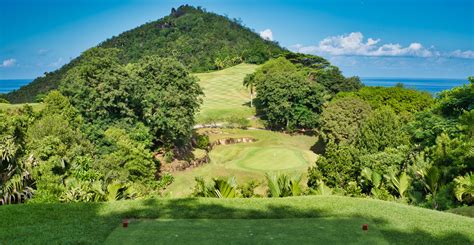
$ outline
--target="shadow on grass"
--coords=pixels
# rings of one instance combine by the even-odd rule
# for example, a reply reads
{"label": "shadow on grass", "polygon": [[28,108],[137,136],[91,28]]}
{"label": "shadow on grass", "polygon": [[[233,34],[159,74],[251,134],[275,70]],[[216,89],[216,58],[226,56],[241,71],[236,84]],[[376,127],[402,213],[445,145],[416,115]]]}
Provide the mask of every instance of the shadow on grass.
{"label": "shadow on grass", "polygon": [[[459,232],[444,232],[444,235],[434,235],[415,227],[404,229],[390,224],[388,220],[381,218],[374,219],[363,215],[353,215],[347,216],[337,215],[332,211],[325,210],[312,207],[304,208],[295,208],[282,202],[275,203],[267,199],[261,207],[256,207],[254,202],[240,199],[235,203],[227,201],[217,201],[205,199],[189,198],[185,199],[153,199],[138,201],[123,201],[111,203],[36,204],[26,205],[14,205],[0,207],[0,244],[5,243],[9,244],[16,243],[22,244],[31,243],[71,243],[80,244],[103,243],[111,232],[120,225],[124,218],[149,219],[159,218],[174,219],[265,219],[310,218],[331,218],[331,222],[339,223],[350,222],[358,224],[362,221],[369,223],[371,227],[376,227],[386,241],[390,243],[431,244],[473,244],[469,237]],[[342,239],[341,243],[350,241]],[[341,239],[346,238],[342,234]]]}

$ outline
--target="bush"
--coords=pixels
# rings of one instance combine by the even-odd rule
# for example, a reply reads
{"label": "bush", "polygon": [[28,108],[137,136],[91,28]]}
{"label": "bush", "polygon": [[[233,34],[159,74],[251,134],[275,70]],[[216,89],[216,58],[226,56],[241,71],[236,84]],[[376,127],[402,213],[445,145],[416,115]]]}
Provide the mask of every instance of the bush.
{"label": "bush", "polygon": [[298,196],[303,193],[300,184],[302,177],[301,175],[297,176],[290,176],[286,174],[272,174],[266,173],[266,175],[268,190],[267,192],[269,197],[279,197]]}
{"label": "bush", "polygon": [[295,131],[301,129],[313,129],[319,124],[319,115],[322,110],[322,106],[326,99],[326,92],[323,86],[308,79],[306,72],[303,70],[298,70],[296,66],[284,58],[281,57],[266,63],[256,71],[254,77],[257,96],[255,101],[257,112],[265,121],[267,127],[274,130],[278,130]]}
{"label": "bush", "polygon": [[240,190],[242,197],[246,198],[259,197],[261,196],[255,194],[255,189],[260,185],[257,181],[253,180],[251,181],[246,183],[238,187],[239,191]]}
{"label": "bush", "polygon": [[356,179],[360,171],[360,164],[358,159],[360,154],[359,150],[351,145],[342,144],[338,145],[331,141],[327,145],[325,154],[316,160],[316,166],[310,168],[310,173],[308,177],[308,183],[317,183],[318,178],[322,175],[322,180],[330,187],[339,187],[343,188],[352,180]]}
{"label": "bush", "polygon": [[196,184],[192,195],[196,197],[202,197],[225,198],[233,198],[238,197],[237,186],[236,182],[234,177],[226,179],[222,178],[214,178],[210,183],[206,183],[202,177],[195,177]]}
{"label": "bush", "polygon": [[331,139],[337,143],[346,141],[350,143],[354,141],[360,127],[369,116],[371,112],[371,108],[368,103],[358,98],[352,97],[347,97],[334,100],[326,104],[321,115],[321,130],[326,139],[326,142]]}
{"label": "bush", "polygon": [[208,135],[204,134],[196,134],[195,137],[195,147],[205,150],[208,149],[208,148],[210,144],[210,140]]}
{"label": "bush", "polygon": [[164,154],[164,159],[166,163],[171,163],[174,159],[174,152],[171,150],[167,150]]}

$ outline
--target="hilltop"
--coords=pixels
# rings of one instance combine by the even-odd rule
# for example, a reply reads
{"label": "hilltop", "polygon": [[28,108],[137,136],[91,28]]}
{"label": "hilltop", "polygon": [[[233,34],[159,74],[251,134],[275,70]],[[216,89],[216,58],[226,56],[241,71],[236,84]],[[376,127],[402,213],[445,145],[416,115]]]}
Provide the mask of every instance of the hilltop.
{"label": "hilltop", "polygon": [[[148,55],[158,55],[162,57],[172,57],[177,59],[193,72],[201,72],[220,69],[244,62],[255,64],[259,64],[285,51],[277,43],[262,39],[257,33],[242,25],[241,21],[209,12],[201,8],[184,5],[176,9],[172,9],[170,14],[158,20],[150,22],[111,38],[99,44],[98,47],[107,48],[116,48],[120,50],[120,59],[124,64],[135,62]],[[34,102],[38,96],[57,88],[61,80],[68,71],[79,64],[84,57],[81,55],[59,69],[37,78],[29,84],[3,96],[12,103]]]}

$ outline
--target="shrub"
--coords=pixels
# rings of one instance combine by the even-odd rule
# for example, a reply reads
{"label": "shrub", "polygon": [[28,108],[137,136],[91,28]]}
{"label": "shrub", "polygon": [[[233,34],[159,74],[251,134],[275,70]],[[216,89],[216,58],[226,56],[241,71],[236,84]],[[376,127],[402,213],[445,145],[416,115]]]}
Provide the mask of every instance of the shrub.
{"label": "shrub", "polygon": [[233,198],[238,197],[237,186],[236,182],[234,177],[226,179],[220,178],[214,178],[210,183],[206,183],[202,177],[195,177],[196,184],[192,195],[196,197],[202,197],[225,198]]}
{"label": "shrub", "polygon": [[260,185],[257,181],[253,180],[251,181],[246,183],[238,187],[239,191],[240,190],[242,197],[246,198],[259,197],[259,196],[255,194],[255,189]]}
{"label": "shrub", "polygon": [[321,115],[321,130],[326,139],[326,143],[330,139],[334,140],[337,143],[346,141],[349,143],[353,142],[360,127],[369,116],[371,112],[371,108],[368,103],[358,98],[352,97],[347,97],[334,100],[326,104]]}
{"label": "shrub", "polygon": [[196,134],[195,137],[195,146],[200,149],[206,150],[209,146],[210,144],[210,140],[208,135],[204,134]]}
{"label": "shrub", "polygon": [[294,176],[292,177],[286,174],[272,174],[266,173],[267,184],[268,188],[268,197],[280,197],[297,196],[302,194],[300,183],[302,179],[302,176]]}
{"label": "shrub", "polygon": [[167,150],[164,154],[164,159],[166,163],[171,163],[174,159],[174,152],[171,150]]}
{"label": "shrub", "polygon": [[[358,149],[351,145],[342,144],[338,145],[331,141],[327,145],[325,154],[316,160],[316,166],[310,168],[310,172],[319,171],[322,176],[322,180],[330,187],[339,187],[343,188],[347,185],[349,181],[356,179],[360,170],[360,164],[358,159],[360,154]],[[313,173],[308,175],[308,182],[316,183],[317,179],[312,179],[320,175],[317,173]]]}

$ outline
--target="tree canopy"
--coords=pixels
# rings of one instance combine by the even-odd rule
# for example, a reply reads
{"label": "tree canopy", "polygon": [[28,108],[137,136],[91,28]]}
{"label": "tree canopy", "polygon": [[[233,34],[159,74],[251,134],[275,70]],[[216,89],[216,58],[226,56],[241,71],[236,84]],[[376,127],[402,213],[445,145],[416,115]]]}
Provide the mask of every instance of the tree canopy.
{"label": "tree canopy", "polygon": [[61,90],[65,95],[69,97],[72,105],[77,108],[87,123],[96,125],[105,130],[108,125],[121,121],[130,124],[140,122],[149,127],[155,139],[162,144],[173,145],[179,142],[185,142],[191,135],[191,130],[194,123],[194,114],[198,111],[201,101],[202,92],[195,77],[189,75],[185,67],[175,60],[153,56],[144,58],[138,63],[123,65],[119,62],[119,50],[112,49],[94,48],[84,54],[84,58],[87,62],[70,70],[62,83]]}

